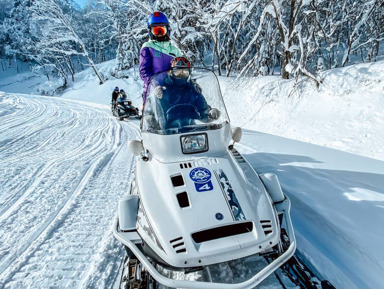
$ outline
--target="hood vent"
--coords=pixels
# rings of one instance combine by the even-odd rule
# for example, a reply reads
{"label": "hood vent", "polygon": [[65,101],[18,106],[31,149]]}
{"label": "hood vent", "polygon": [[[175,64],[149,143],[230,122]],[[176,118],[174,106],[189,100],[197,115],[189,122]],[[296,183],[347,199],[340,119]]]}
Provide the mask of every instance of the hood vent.
{"label": "hood vent", "polygon": [[232,151],[232,153],[238,163],[244,163],[246,162],[244,158],[242,156],[237,150],[233,148]]}
{"label": "hood vent", "polygon": [[192,234],[192,237],[195,242],[196,243],[200,243],[217,239],[233,236],[242,234],[250,232],[253,230],[253,223],[251,222],[245,222],[241,223],[238,223],[219,227],[197,232]]}
{"label": "hood vent", "polygon": [[183,208],[190,207],[190,203],[189,201],[188,194],[187,192],[183,192],[176,195],[176,196],[180,207]]}
{"label": "hood vent", "polygon": [[183,237],[179,237],[179,238],[174,239],[170,241],[171,244],[177,254],[184,253],[186,253],[185,243],[184,242]]}
{"label": "hood vent", "polygon": [[181,169],[192,168],[192,164],[190,163],[180,163],[180,167]]}
{"label": "hood vent", "polygon": [[192,164],[191,162],[185,163],[180,163],[179,165],[181,169],[186,169],[194,167],[207,166],[217,164],[219,163],[218,159],[214,158],[208,158],[210,159],[205,159],[193,162]]}
{"label": "hood vent", "polygon": [[181,174],[179,174],[177,175],[171,176],[171,180],[173,187],[185,186],[183,185],[185,185],[184,180]]}
{"label": "hood vent", "polygon": [[268,220],[260,220],[261,225],[265,235],[267,236],[273,233],[272,226],[272,221]]}

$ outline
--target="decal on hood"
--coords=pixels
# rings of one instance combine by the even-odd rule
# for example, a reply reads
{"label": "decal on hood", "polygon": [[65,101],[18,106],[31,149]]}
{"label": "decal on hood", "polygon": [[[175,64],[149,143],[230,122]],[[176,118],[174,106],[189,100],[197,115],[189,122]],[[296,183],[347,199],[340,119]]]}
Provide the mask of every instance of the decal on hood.
{"label": "decal on hood", "polygon": [[211,172],[207,169],[202,167],[198,167],[190,171],[189,175],[192,181],[194,182],[196,191],[200,192],[213,190],[213,186],[211,180],[211,176],[212,176]]}
{"label": "decal on hood", "polygon": [[237,199],[234,191],[230,183],[228,178],[224,172],[224,171],[220,169],[214,172],[220,184],[223,193],[231,210],[234,220],[239,221],[246,220],[246,218],[239,203]]}
{"label": "decal on hood", "polygon": [[156,243],[159,248],[163,251],[165,252],[151,225],[149,221],[146,213],[142,204],[140,204],[138,211],[137,222],[137,226],[138,230],[142,229],[144,233],[146,233],[154,243]]}

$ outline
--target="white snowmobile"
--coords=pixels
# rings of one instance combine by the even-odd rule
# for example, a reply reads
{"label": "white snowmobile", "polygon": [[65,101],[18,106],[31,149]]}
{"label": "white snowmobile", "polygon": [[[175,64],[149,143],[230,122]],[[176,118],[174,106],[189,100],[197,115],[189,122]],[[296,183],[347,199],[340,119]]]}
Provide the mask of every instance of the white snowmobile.
{"label": "white snowmobile", "polygon": [[[126,246],[127,256],[124,262],[120,288],[232,288],[253,288],[286,262],[296,251],[296,243],[290,216],[290,201],[283,193],[275,174],[258,175],[250,165],[233,146],[241,140],[241,128],[231,128],[216,75],[209,70],[193,68],[193,77],[188,77],[184,88],[177,88],[181,79],[171,80],[172,71],[161,73],[153,77],[150,83],[141,122],[142,141],[134,140],[128,143],[129,150],[139,157],[129,195],[119,200],[119,213],[114,226],[114,237]],[[231,266],[231,277],[226,279],[221,271]],[[253,266],[255,260],[261,266]],[[241,272],[232,272],[240,267]]]}

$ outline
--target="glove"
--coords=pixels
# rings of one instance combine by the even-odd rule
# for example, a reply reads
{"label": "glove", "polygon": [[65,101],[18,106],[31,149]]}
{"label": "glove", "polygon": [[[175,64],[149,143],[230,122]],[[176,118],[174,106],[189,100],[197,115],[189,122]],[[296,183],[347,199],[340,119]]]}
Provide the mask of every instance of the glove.
{"label": "glove", "polygon": [[202,89],[200,85],[198,83],[194,82],[194,86],[195,90],[199,92],[201,94],[202,93]]}
{"label": "glove", "polygon": [[219,118],[221,114],[221,113],[217,108],[213,108],[209,111],[208,115],[209,113],[209,118],[213,120],[215,120]]}
{"label": "glove", "polygon": [[163,97],[163,90],[167,89],[166,88],[161,86],[157,86],[156,88],[155,86],[154,92],[155,96],[160,99]]}

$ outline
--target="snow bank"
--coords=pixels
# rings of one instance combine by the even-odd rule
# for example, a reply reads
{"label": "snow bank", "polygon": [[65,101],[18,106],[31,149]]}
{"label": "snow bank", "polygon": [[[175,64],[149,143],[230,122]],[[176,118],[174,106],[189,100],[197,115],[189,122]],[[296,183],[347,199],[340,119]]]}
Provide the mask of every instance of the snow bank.
{"label": "snow bank", "polygon": [[377,159],[384,160],[384,61],[379,62],[355,65],[347,68],[336,69],[321,73],[324,80],[323,84],[318,88],[311,80],[304,78],[296,82],[292,80],[284,80],[277,76],[272,76],[238,80],[234,79],[229,81],[225,78],[220,78],[228,111],[234,125],[246,128],[345,151]]}

